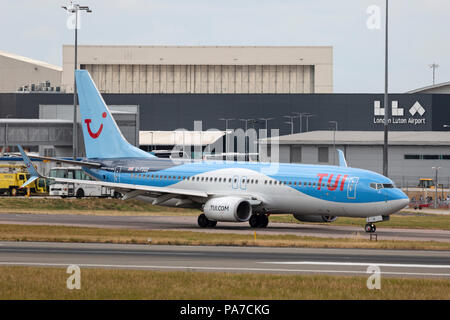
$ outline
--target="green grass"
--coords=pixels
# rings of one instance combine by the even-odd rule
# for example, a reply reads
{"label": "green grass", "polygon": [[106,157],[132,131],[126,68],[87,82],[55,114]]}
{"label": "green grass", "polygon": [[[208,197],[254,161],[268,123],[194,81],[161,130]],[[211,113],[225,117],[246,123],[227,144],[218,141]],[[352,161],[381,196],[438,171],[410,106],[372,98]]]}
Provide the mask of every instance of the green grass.
{"label": "green grass", "polygon": [[106,198],[86,198],[82,199],[70,198],[63,199],[57,198],[22,198],[0,197],[0,212],[27,213],[61,213],[84,214],[109,215],[198,215],[200,211],[193,209],[170,208],[161,206],[156,206],[146,202],[137,200],[125,200]]}
{"label": "green grass", "polygon": [[0,267],[0,299],[190,299],[231,299],[235,300],[248,299],[264,300],[269,299],[347,299],[351,300],[368,299],[450,299],[450,279],[419,279],[381,278],[381,290],[369,290],[366,286],[367,277],[312,275],[233,274],[229,273],[173,272],[108,269],[95,269],[81,268],[81,290],[67,290],[66,282],[69,275],[64,268],[10,267]]}
{"label": "green grass", "polygon": [[[450,230],[450,215],[421,214],[405,213],[401,213],[399,214],[391,215],[389,221],[379,223],[379,226],[390,228],[399,228],[422,229],[431,229]],[[335,221],[331,223],[332,225],[345,226],[356,226],[361,227],[366,224],[365,218],[358,218],[338,217]],[[296,223],[307,224],[306,222],[300,222],[291,215],[270,215],[270,222]]]}
{"label": "green grass", "polygon": [[180,231],[144,230],[112,229],[99,228],[56,226],[12,225],[0,224],[0,241],[38,241],[61,242],[87,242],[110,243],[141,244],[148,244],[151,238],[151,244],[178,245],[209,245],[234,246],[294,247],[323,248],[352,248],[414,250],[450,250],[450,243],[427,241],[405,241],[389,240],[369,241],[367,236],[356,235],[351,238],[337,238],[306,237],[291,235],[278,235],[256,234],[256,241],[253,234],[238,234]]}
{"label": "green grass", "polygon": [[[149,203],[137,200],[129,200],[90,198],[81,199],[71,198],[67,199],[41,198],[20,198],[0,197],[0,213],[16,213],[67,214],[111,215],[141,215],[145,216],[164,215],[173,215],[196,216],[201,213],[199,210],[191,209],[171,208],[162,206],[155,206]],[[399,213],[391,216],[391,220],[380,223],[380,226],[392,228],[435,229],[450,230],[450,215],[444,215],[413,213]],[[354,218],[340,217],[331,225],[348,226],[357,226],[362,228],[366,223],[365,218]],[[307,224],[308,223],[297,221],[290,213],[285,215],[270,215],[270,222],[297,223]]]}

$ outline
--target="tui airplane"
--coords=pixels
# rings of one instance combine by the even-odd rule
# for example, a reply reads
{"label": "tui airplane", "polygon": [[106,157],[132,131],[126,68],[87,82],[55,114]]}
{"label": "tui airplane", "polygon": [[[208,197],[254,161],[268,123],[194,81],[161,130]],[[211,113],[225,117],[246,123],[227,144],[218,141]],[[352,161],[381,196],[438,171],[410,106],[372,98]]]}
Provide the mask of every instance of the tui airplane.
{"label": "tui airplane", "polygon": [[[298,220],[308,222],[331,222],[340,216],[366,218],[365,232],[376,232],[375,222],[389,220],[389,216],[405,207],[409,202],[408,197],[388,178],[372,171],[348,167],[342,151],[339,149],[339,166],[276,163],[276,171],[272,170],[274,163],[194,160],[190,159],[176,160],[159,158],[128,143],[121,133],[89,73],[85,70],[76,70],[76,77],[86,154],[86,159],[81,161],[42,157],[35,157],[81,166],[85,172],[97,180],[81,182],[111,187],[124,195],[123,199],[137,198],[159,205],[186,208],[199,208],[203,213],[198,216],[198,225],[203,228],[216,226],[217,222],[223,221],[234,222],[248,222],[252,228],[266,228],[269,222],[268,215],[291,213]],[[41,177],[20,145],[20,151],[29,171],[31,177],[22,187]],[[78,182],[74,179],[49,178],[59,182]]]}

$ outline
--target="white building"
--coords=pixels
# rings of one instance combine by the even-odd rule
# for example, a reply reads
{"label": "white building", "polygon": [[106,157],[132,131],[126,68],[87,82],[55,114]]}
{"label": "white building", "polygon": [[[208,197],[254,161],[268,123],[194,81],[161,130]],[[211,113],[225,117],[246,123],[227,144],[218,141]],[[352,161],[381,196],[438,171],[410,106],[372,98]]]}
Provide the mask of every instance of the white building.
{"label": "white building", "polygon": [[27,86],[26,92],[27,91],[34,89],[33,91],[40,89],[46,90],[47,91],[54,90],[61,85],[62,72],[62,68],[40,61],[14,54],[0,51],[0,93],[10,93],[18,91],[22,87]]}
{"label": "white building", "polygon": [[[329,46],[310,46],[286,47],[264,46],[253,47],[247,46],[122,46],[80,45],[78,49],[78,67],[89,71],[101,92],[108,93],[274,93],[333,93],[333,48]],[[63,85],[67,92],[73,92],[74,45],[63,45]]]}

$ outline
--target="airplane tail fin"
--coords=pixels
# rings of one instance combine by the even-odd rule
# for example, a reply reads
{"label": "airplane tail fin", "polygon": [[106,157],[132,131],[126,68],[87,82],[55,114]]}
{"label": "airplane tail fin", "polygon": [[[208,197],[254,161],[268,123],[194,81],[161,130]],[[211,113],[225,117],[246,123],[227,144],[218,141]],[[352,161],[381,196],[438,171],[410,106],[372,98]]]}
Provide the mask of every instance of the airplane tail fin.
{"label": "airplane tail fin", "polygon": [[87,70],[76,70],[75,75],[79,101],[84,140],[87,158],[95,159],[96,158],[145,158],[154,156],[132,145],[124,138],[98,90]]}

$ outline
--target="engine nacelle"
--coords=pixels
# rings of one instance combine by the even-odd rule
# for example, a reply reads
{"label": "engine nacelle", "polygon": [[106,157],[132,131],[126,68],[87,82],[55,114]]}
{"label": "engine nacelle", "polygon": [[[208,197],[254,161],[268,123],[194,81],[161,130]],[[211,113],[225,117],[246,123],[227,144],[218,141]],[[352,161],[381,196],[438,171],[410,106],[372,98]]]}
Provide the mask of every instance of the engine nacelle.
{"label": "engine nacelle", "polygon": [[236,197],[222,197],[210,199],[206,202],[203,209],[204,213],[209,220],[216,221],[243,222],[248,221],[252,213],[252,207],[250,203],[246,200],[242,198]]}
{"label": "engine nacelle", "polygon": [[336,216],[318,215],[305,215],[293,214],[294,218],[302,222],[308,222],[325,223],[329,223],[334,221],[338,218]]}

